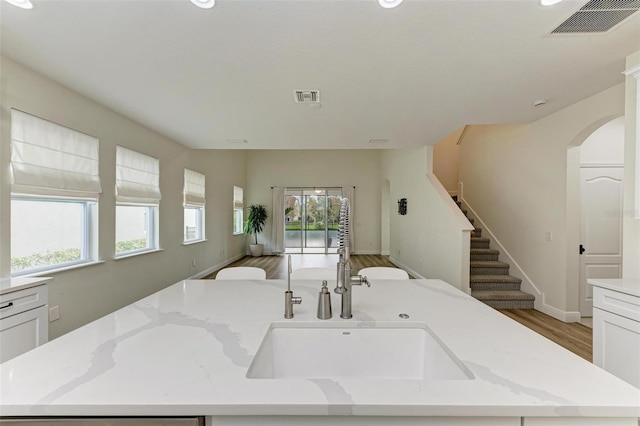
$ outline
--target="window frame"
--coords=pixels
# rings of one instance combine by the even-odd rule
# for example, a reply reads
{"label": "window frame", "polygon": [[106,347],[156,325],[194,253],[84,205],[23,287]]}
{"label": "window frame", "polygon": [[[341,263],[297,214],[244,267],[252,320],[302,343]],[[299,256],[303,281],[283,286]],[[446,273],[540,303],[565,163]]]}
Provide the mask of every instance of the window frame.
{"label": "window frame", "polygon": [[[134,203],[120,202],[116,204],[115,226],[114,251],[115,260],[117,259],[158,251],[159,249],[159,206],[154,204],[146,204]],[[125,251],[118,253],[117,248],[118,241],[117,236],[117,207],[140,207],[147,208],[147,216],[146,227],[147,237],[146,239],[147,247],[139,249]]]}
{"label": "window frame", "polygon": [[[70,203],[82,205],[82,216],[81,233],[82,243],[80,248],[81,256],[78,260],[54,264],[46,266],[20,270],[15,272],[11,271],[11,277],[19,277],[40,274],[46,272],[82,266],[96,263],[99,259],[98,254],[98,236],[99,230],[98,215],[99,207],[98,200],[94,199],[90,199],[66,197],[34,196],[19,194],[11,194],[12,211],[14,201],[57,203]],[[13,227],[12,225],[11,236],[12,246],[13,244]],[[15,258],[11,255],[11,262]]]}
{"label": "window frame", "polygon": [[[159,233],[159,209],[161,198],[160,183],[160,166],[158,158],[121,145],[116,145],[116,156],[115,169],[116,181],[115,190],[116,200],[114,244],[114,258],[118,259],[153,252],[160,250]],[[117,252],[118,236],[118,207],[146,207],[148,211],[146,227],[147,240],[147,247],[139,249]]]}
{"label": "window frame", "polygon": [[[232,218],[233,226],[233,235],[244,235],[244,188],[234,185],[233,188],[233,214]],[[242,197],[239,207],[236,205],[237,201],[236,194],[241,191]],[[239,222],[237,216],[239,216]]]}
{"label": "window frame", "polygon": [[[184,168],[183,199],[183,244],[191,244],[204,241],[206,240],[205,214],[206,196],[206,177],[204,174],[188,168]],[[188,230],[186,222],[187,211],[192,210],[196,212],[195,225],[195,234],[194,238],[188,238]]]}
{"label": "window frame", "polygon": [[[99,141],[96,137],[20,110],[11,107],[10,145],[11,157],[9,170],[11,177],[10,216],[16,207],[15,202],[30,201],[42,203],[72,203],[80,205],[81,223],[71,222],[75,240],[75,232],[80,230],[80,259],[76,260],[20,270],[15,272],[9,267],[11,276],[39,275],[45,272],[63,270],[97,263],[99,255],[98,239],[99,235],[99,199],[102,192],[99,169]],[[17,230],[12,222],[9,232],[11,241],[16,236]],[[47,246],[38,241],[35,245],[38,251]],[[54,253],[59,251],[55,241],[51,246]],[[16,258],[10,248],[11,263]],[[42,254],[37,252],[26,257]],[[69,241],[72,246],[77,241]]]}
{"label": "window frame", "polygon": [[206,240],[205,235],[204,207],[205,206],[198,206],[187,204],[183,206],[185,214],[187,210],[192,210],[196,211],[196,233],[195,238],[191,239],[187,239],[187,227],[185,222],[183,217],[183,244],[189,244],[204,241]]}

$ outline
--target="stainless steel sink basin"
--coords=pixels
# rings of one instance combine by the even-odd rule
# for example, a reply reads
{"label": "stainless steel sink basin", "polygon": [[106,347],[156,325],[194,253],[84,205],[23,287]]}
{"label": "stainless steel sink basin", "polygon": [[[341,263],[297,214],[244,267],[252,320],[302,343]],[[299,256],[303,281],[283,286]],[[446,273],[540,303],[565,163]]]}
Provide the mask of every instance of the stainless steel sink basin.
{"label": "stainless steel sink basin", "polygon": [[464,365],[427,326],[421,323],[386,323],[373,326],[356,323],[345,325],[337,322],[324,324],[312,323],[273,323],[268,330],[247,373],[247,378],[256,379],[329,378],[349,378],[403,380],[464,380],[473,379],[473,375]]}

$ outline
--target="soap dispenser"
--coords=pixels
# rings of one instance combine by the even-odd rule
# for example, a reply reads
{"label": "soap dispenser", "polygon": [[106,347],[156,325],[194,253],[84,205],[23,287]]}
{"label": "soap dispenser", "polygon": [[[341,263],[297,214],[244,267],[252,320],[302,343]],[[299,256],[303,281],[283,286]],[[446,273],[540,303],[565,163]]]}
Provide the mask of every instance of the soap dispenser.
{"label": "soap dispenser", "polygon": [[317,315],[318,319],[329,319],[332,317],[331,300],[331,294],[328,289],[326,279],[322,283],[322,287],[319,293],[318,306],[317,311]]}

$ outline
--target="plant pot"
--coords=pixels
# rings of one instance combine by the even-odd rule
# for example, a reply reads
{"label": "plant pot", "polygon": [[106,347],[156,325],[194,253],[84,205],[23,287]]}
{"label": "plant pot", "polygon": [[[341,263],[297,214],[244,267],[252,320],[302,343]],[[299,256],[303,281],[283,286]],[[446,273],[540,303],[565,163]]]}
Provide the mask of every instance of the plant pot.
{"label": "plant pot", "polygon": [[264,248],[264,244],[249,244],[251,256],[255,257],[259,257],[262,256]]}

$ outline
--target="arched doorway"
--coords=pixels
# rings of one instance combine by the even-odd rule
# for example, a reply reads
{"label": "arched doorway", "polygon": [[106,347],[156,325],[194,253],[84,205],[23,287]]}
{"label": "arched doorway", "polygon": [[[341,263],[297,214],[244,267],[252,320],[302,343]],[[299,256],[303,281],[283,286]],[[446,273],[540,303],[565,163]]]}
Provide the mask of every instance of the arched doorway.
{"label": "arched doorway", "polygon": [[[592,316],[592,289],[587,280],[595,278],[620,278],[622,271],[622,204],[623,200],[622,181],[624,162],[624,117],[608,118],[605,123],[596,123],[580,135],[569,148],[567,158],[568,170],[568,225],[569,275],[577,285],[576,292],[578,301],[575,305],[582,318]],[[575,249],[572,255],[571,248]]]}

